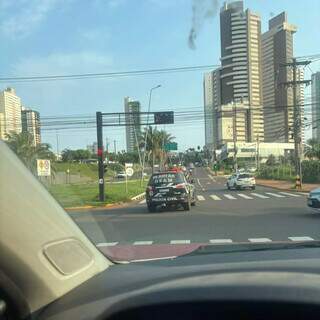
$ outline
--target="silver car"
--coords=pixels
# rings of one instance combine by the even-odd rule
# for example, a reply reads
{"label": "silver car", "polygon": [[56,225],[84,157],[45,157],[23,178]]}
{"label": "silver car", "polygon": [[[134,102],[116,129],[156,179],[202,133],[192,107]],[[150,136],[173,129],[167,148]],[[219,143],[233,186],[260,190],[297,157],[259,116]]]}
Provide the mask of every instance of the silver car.
{"label": "silver car", "polygon": [[320,210],[320,187],[310,191],[310,192],[307,199],[307,205],[312,208],[314,208]]}

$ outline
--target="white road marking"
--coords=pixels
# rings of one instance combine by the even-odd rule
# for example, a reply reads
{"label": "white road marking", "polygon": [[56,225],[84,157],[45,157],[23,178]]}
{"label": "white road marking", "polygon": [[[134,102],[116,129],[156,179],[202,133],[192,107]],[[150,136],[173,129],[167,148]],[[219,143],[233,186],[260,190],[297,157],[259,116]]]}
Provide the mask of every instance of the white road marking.
{"label": "white road marking", "polygon": [[284,192],[279,192],[282,194],[294,197],[299,197],[302,195],[295,194]]}
{"label": "white road marking", "polygon": [[310,237],[306,236],[303,236],[299,237],[289,237],[287,238],[293,241],[313,241],[314,239]]}
{"label": "white road marking", "polygon": [[259,198],[266,199],[270,197],[266,196],[256,193],[252,193],[250,194]]}
{"label": "white road marking", "polygon": [[170,244],[190,244],[191,241],[189,240],[172,240],[171,239]]}
{"label": "white road marking", "polygon": [[253,243],[260,243],[271,242],[272,240],[268,238],[249,238],[248,240]]}
{"label": "white road marking", "polygon": [[204,188],[201,184],[199,178],[197,178],[197,181],[203,192],[204,191],[206,190]]}
{"label": "white road marking", "polygon": [[149,245],[153,244],[153,241],[136,241],[132,244],[135,245]]}
{"label": "white road marking", "polygon": [[103,247],[114,246],[118,244],[118,242],[109,242],[105,243],[99,243],[95,245],[98,247]]}
{"label": "white road marking", "polygon": [[140,204],[145,204],[146,203],[146,199],[143,199],[143,200],[138,203]]}
{"label": "white road marking", "polygon": [[279,198],[285,198],[285,196],[283,195],[281,195],[277,193],[266,192],[266,194]]}
{"label": "white road marking", "polygon": [[221,200],[221,198],[216,195],[210,195],[210,197],[214,200]]}
{"label": "white road marking", "polygon": [[236,200],[237,199],[233,196],[229,194],[224,194],[224,196],[228,199],[232,200]]}
{"label": "white road marking", "polygon": [[232,239],[213,239],[209,240],[211,242],[209,243],[218,244],[227,243],[231,243],[233,242]]}
{"label": "white road marking", "polygon": [[240,193],[237,195],[245,199],[253,199],[253,198],[248,196],[248,195]]}
{"label": "white road marking", "polygon": [[204,201],[206,199],[201,195],[197,195],[197,199],[200,201]]}

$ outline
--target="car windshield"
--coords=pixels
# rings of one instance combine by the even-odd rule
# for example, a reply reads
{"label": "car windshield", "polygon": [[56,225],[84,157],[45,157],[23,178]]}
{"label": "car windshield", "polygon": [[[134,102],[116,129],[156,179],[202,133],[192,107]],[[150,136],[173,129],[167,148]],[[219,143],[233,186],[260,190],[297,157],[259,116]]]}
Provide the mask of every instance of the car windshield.
{"label": "car windshield", "polygon": [[159,186],[168,186],[176,184],[183,183],[184,182],[183,178],[181,174],[167,173],[163,173],[165,174],[159,174],[152,176],[149,182],[149,185],[158,187]]}
{"label": "car windshield", "polygon": [[240,179],[251,178],[252,176],[248,174],[241,174],[237,177]]}
{"label": "car windshield", "polygon": [[[28,179],[38,182],[104,255],[114,261],[128,262],[180,256],[202,246],[223,246],[262,243],[271,248],[277,242],[292,244],[297,242],[320,240],[318,221],[320,205],[319,191],[311,193],[320,186],[320,49],[319,36],[320,0],[247,0],[93,0],[85,1],[63,0],[0,0],[0,138],[16,155],[29,172]],[[17,183],[13,180],[1,182],[3,186]],[[20,195],[26,202],[30,201],[22,191]]]}

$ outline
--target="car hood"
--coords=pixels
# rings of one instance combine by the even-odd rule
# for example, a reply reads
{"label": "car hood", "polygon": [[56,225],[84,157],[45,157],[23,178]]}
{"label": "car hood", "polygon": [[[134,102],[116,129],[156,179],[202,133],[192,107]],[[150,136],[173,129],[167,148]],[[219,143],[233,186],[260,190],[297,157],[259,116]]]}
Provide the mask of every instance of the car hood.
{"label": "car hood", "polygon": [[316,194],[320,193],[320,187],[317,188],[310,191],[310,194]]}

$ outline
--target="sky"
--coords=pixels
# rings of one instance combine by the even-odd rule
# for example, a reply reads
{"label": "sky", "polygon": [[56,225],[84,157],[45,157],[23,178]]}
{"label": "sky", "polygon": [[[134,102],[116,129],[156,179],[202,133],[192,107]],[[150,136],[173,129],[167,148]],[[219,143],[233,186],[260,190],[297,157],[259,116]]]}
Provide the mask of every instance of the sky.
{"label": "sky", "polygon": [[[15,0],[0,0],[0,37],[1,41],[0,62],[1,77],[78,74],[85,73],[125,71],[173,67],[219,64],[220,50],[219,11],[223,1],[213,0]],[[149,89],[161,83],[161,88],[155,90],[152,98],[151,111],[168,110],[178,111],[189,110],[203,110],[203,71],[117,78],[76,80],[49,82],[15,83],[0,83],[1,90],[8,86],[14,87],[24,106],[40,111],[40,117],[72,115],[83,115],[94,116],[96,111],[109,112],[124,112],[123,98],[128,96],[141,102],[142,111],[147,111]],[[301,56],[320,53],[319,32],[320,0],[246,0],[244,5],[262,16],[262,32],[266,31],[268,19],[285,10],[288,14],[288,21],[298,26],[298,31],[295,36],[294,55]],[[42,140],[51,144],[54,150],[58,147],[60,151],[65,148],[82,148],[96,140],[95,128],[77,130],[42,131]],[[190,123],[166,125],[165,129],[175,136],[180,150],[204,145],[204,121],[195,121]],[[112,152],[115,139],[118,150],[125,149],[125,128],[114,128],[106,127],[103,135],[112,143],[108,149]],[[192,9],[194,5],[199,7],[194,25],[197,33],[192,49],[188,43],[188,39],[193,20]],[[320,62],[312,64],[306,71],[306,78],[310,78],[310,74],[320,70]],[[305,94],[311,95],[308,87]],[[209,13],[202,8],[210,8]]]}

